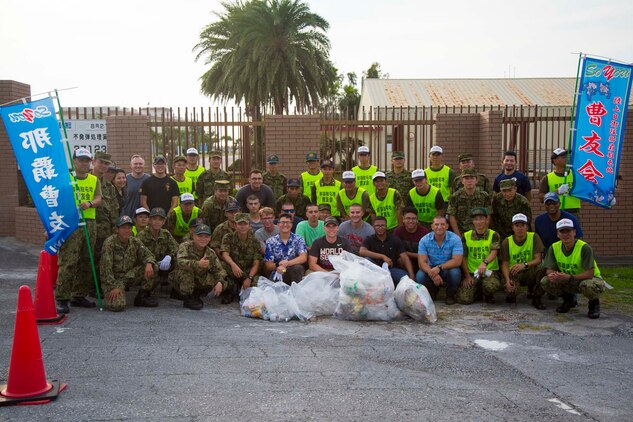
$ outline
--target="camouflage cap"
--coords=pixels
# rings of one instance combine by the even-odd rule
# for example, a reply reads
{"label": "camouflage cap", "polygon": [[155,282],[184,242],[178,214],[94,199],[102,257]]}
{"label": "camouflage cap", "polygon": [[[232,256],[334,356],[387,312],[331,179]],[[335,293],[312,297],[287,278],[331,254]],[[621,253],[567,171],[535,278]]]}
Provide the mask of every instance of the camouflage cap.
{"label": "camouflage cap", "polygon": [[166,160],[164,156],[160,155],[159,155],[155,157],[153,161],[154,164],[162,163],[166,163]]}
{"label": "camouflage cap", "polygon": [[401,159],[405,158],[405,155],[403,151],[394,151],[392,154],[392,159]]}
{"label": "camouflage cap", "polygon": [[166,218],[166,214],[164,209],[160,207],[156,207],[152,209],[150,213],[150,217],[159,216],[163,218]]}
{"label": "camouflage cap", "polygon": [[120,227],[127,224],[132,225],[134,225],[134,223],[132,219],[128,216],[126,215],[124,215],[118,218],[116,226],[119,227]]}
{"label": "camouflage cap", "polygon": [[319,211],[324,210],[330,211],[331,213],[331,208],[330,204],[324,203],[320,204],[318,206]]}
{"label": "camouflage cap", "polygon": [[462,178],[467,177],[478,177],[478,173],[477,170],[473,169],[463,169],[461,175]]}
{"label": "camouflage cap", "polygon": [[107,164],[111,164],[112,163],[111,158],[111,154],[105,153],[107,152],[98,151],[94,153],[94,158],[97,159],[98,159]]}
{"label": "camouflage cap", "polygon": [[463,153],[465,154],[461,154],[458,156],[458,160],[459,162],[471,160],[473,159],[473,157],[471,153]]}
{"label": "camouflage cap", "polygon": [[216,180],[214,183],[214,189],[217,190],[229,190],[230,188],[230,182],[227,180]]}
{"label": "camouflage cap", "polygon": [[221,151],[217,150],[214,150],[209,153],[209,157],[222,157],[222,155]]}
{"label": "camouflage cap", "polygon": [[507,190],[511,189],[516,186],[516,182],[514,178],[510,178],[512,179],[507,179],[503,180],[499,183],[500,189],[501,190]]}
{"label": "camouflage cap", "polygon": [[196,218],[192,219],[189,223],[189,228],[196,227],[202,224],[206,224],[204,218],[198,217],[200,218]]}
{"label": "camouflage cap", "polygon": [[267,163],[270,164],[276,164],[280,162],[278,155],[274,154],[272,155],[270,155],[267,159]]}
{"label": "camouflage cap", "polygon": [[227,202],[224,208],[224,211],[227,212],[239,211],[241,208],[237,201],[232,201],[232,200]]}
{"label": "camouflage cap", "polygon": [[209,226],[205,224],[201,224],[197,226],[194,233],[197,235],[203,235],[201,234],[211,235],[211,230]]}
{"label": "camouflage cap", "polygon": [[238,223],[243,222],[250,223],[250,215],[247,213],[238,213],[235,218],[235,222]]}
{"label": "camouflage cap", "polygon": [[185,156],[179,155],[174,158],[173,163],[179,162],[181,161],[186,162],[187,160]]}
{"label": "camouflage cap", "polygon": [[477,216],[488,216],[489,214],[487,209],[483,207],[479,207],[471,209],[470,213],[470,217],[473,218]]}
{"label": "camouflage cap", "polygon": [[295,178],[290,178],[289,180],[288,178],[287,185],[289,187],[300,187],[301,185],[299,179]]}
{"label": "camouflage cap", "polygon": [[327,159],[323,160],[322,159],[320,166],[321,168],[326,167],[334,168],[334,164],[331,160]]}

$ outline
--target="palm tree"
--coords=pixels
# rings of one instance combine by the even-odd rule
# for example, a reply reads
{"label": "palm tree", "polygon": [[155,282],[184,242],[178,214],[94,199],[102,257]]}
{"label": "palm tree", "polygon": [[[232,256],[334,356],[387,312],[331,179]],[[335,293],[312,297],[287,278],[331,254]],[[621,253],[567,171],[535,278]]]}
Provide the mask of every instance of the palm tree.
{"label": "palm tree", "polygon": [[238,0],[232,3],[223,3],[224,13],[215,13],[219,20],[206,26],[200,35],[200,42],[193,48],[197,53],[196,60],[205,57],[205,63],[212,65],[201,78],[201,91],[206,95],[225,101],[244,102],[251,115],[259,117],[263,108],[270,107],[278,114],[288,113],[290,101],[294,103],[299,110],[316,109],[322,98],[328,95],[329,89],[336,79],[336,71],[329,58],[330,44],[325,32],[330,25],[320,16],[311,12],[308,6],[299,0],[254,0],[245,2]]}

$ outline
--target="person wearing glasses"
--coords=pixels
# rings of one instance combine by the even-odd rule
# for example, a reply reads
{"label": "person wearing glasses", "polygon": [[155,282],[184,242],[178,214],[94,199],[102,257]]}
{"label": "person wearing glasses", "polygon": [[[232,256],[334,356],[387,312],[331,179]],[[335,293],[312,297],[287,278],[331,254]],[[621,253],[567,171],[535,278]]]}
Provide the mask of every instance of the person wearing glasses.
{"label": "person wearing glasses", "polygon": [[278,222],[279,234],[270,238],[266,242],[266,247],[264,257],[264,274],[271,280],[281,276],[284,283],[290,285],[293,281],[300,282],[304,275],[305,271],[304,265],[307,261],[307,250],[305,242],[303,238],[291,232],[293,216],[289,214],[281,214]]}
{"label": "person wearing glasses", "polygon": [[[293,204],[291,202],[287,202],[287,203],[282,204],[280,215],[285,214],[291,215],[293,219],[292,222],[292,230],[291,228],[292,233],[296,233],[296,229],[299,223],[303,221],[304,221],[304,219],[299,217],[296,215],[296,211]],[[279,223],[275,220],[275,224]]]}
{"label": "person wearing glasses", "polygon": [[260,217],[263,227],[259,229],[255,232],[255,237],[260,243],[262,254],[264,254],[265,250],[265,244],[266,240],[278,234],[279,234],[279,229],[275,222],[275,214],[273,209],[269,207],[265,207],[259,210]]}

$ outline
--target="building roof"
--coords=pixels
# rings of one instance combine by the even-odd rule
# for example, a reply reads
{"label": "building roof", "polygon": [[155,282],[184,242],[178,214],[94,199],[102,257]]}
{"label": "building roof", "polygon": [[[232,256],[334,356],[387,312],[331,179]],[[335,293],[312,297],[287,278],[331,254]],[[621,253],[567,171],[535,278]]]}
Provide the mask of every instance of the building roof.
{"label": "building roof", "polygon": [[456,106],[510,106],[514,105],[550,107],[557,106],[571,106],[573,101],[576,79],[572,78],[521,78],[487,79],[365,79],[363,83],[360,106],[367,108],[371,106],[375,107]]}

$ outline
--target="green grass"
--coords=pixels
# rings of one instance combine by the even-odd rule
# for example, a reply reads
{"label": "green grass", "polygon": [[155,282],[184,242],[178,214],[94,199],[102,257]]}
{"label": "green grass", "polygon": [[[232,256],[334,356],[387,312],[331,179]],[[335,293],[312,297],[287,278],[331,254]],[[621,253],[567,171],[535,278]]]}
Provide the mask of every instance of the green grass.
{"label": "green grass", "polygon": [[606,290],[601,296],[601,306],[606,310],[616,311],[633,317],[633,267],[616,267],[612,268],[600,268],[602,278],[614,288],[611,290]]}

